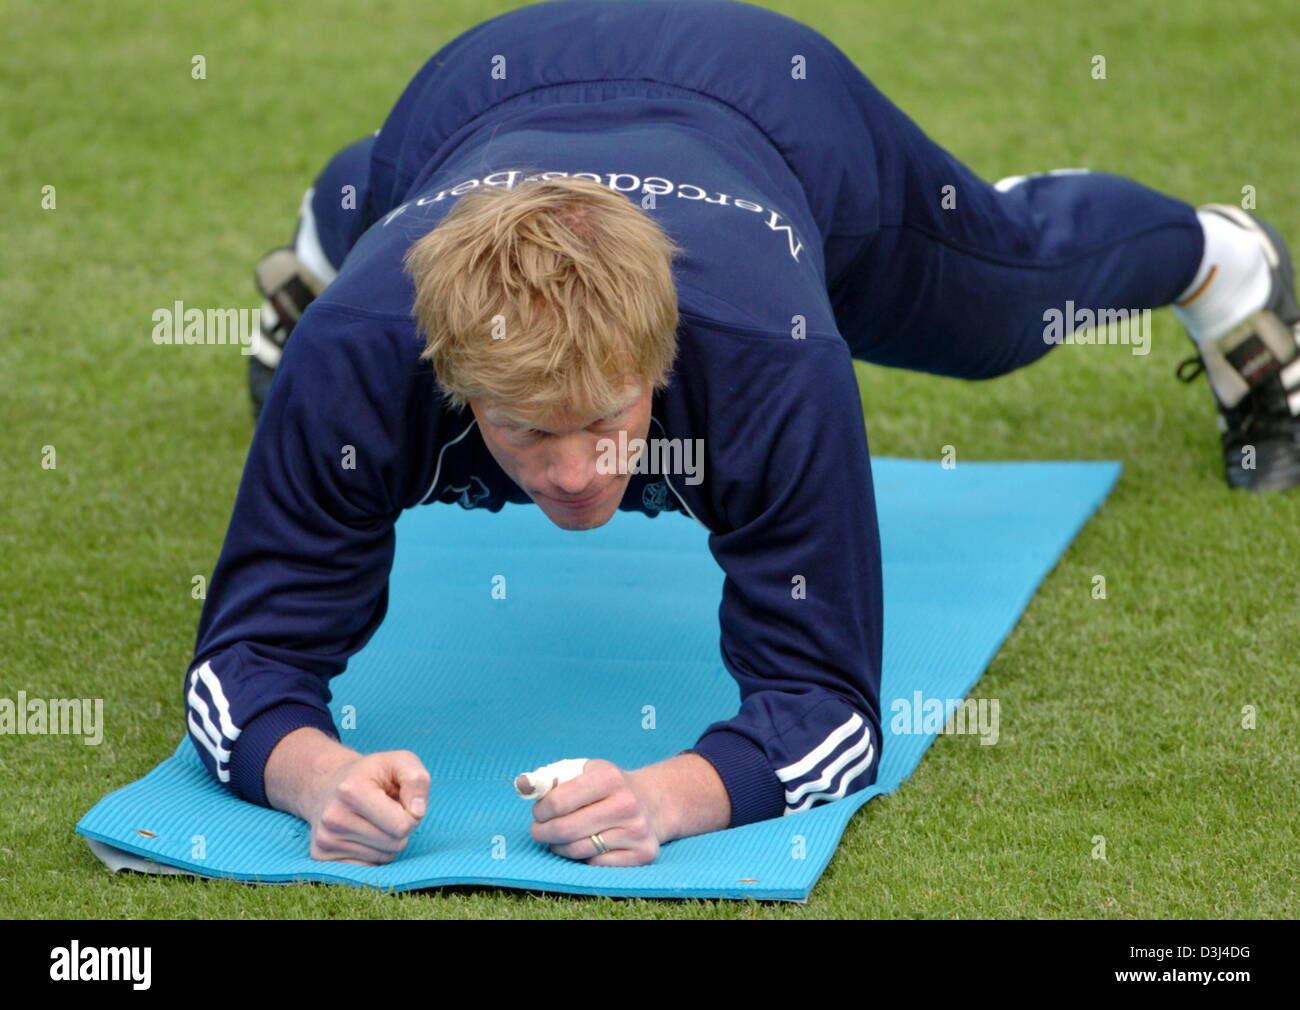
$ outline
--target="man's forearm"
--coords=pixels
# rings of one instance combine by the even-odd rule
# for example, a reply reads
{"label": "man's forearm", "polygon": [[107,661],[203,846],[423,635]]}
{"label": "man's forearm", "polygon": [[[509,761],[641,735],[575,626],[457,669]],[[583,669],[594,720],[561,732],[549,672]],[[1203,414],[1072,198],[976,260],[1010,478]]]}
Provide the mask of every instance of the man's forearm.
{"label": "man's forearm", "polygon": [[680,754],[669,759],[628,773],[636,789],[648,797],[653,809],[652,818],[657,821],[661,842],[727,829],[730,822],[731,812],[730,799],[723,781],[709,761],[697,754]]}
{"label": "man's forearm", "polygon": [[302,727],[291,732],[281,739],[269,755],[264,772],[264,784],[268,803],[274,808],[308,819],[307,807],[316,784],[338,765],[362,756],[314,727]]}

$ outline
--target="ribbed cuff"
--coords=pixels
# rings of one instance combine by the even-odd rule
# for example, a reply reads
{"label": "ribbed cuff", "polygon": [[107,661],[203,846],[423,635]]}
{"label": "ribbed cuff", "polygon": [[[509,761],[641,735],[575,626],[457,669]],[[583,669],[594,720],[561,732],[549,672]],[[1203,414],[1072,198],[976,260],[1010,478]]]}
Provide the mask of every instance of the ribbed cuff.
{"label": "ribbed cuff", "polygon": [[286,702],[266,710],[245,726],[233,746],[229,765],[231,784],[236,793],[246,800],[260,806],[269,807],[265,792],[264,773],[266,764],[272,751],[282,738],[298,728],[314,727],[337,740],[339,736],[328,711],[298,702]]}
{"label": "ribbed cuff", "polygon": [[702,737],[695,747],[683,752],[697,754],[710,762],[721,777],[730,799],[731,811],[730,828],[782,816],[785,808],[784,787],[773,771],[764,752],[747,737],[729,730],[717,730]]}

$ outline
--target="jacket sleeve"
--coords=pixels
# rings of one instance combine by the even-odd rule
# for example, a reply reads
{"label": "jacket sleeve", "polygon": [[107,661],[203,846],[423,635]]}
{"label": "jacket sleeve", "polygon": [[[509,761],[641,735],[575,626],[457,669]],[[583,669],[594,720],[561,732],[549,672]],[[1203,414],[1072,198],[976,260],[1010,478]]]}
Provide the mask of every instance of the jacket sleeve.
{"label": "jacket sleeve", "polygon": [[883,618],[880,543],[863,412],[851,356],[844,341],[821,336],[804,340],[766,340],[731,363],[730,395],[711,394],[709,417],[712,499],[726,526],[709,537],[710,549],[725,574],[720,612],[722,661],[739,684],[741,705],[736,717],[709,725],[692,751],[711,761],[725,784],[731,801],[731,827],[801,811],[850,794],[875,781],[881,749],[879,692]]}
{"label": "jacket sleeve", "polygon": [[211,581],[184,690],[189,737],[203,763],[218,781],[245,800],[267,807],[263,773],[269,754],[283,735],[310,725],[338,738],[327,705],[331,697],[328,682],[369,639],[386,613],[388,578],[394,556],[394,524],[401,511],[410,475],[402,457],[413,359],[383,321],[353,316],[317,302],[304,314],[286,348],[253,437],[226,537]]}

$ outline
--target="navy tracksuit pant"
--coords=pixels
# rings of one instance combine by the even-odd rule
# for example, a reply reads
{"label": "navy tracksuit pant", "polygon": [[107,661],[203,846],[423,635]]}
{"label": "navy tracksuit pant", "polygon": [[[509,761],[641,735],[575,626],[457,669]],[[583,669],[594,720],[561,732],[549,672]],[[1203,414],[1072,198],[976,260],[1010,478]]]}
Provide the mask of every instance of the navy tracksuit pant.
{"label": "navy tracksuit pant", "polygon": [[[362,232],[419,186],[422,155],[455,139],[438,135],[417,144],[398,134],[395,123],[424,123],[431,107],[491,111],[493,85],[487,73],[452,72],[468,38],[515,55],[511,74],[534,75],[539,85],[618,78],[624,95],[663,82],[719,95],[772,139],[802,188],[823,242],[828,292],[840,330],[855,357],[873,363],[971,379],[993,377],[1031,363],[1055,345],[1044,340],[1045,312],[1067,305],[1136,310],[1166,306],[1189,285],[1201,260],[1203,237],[1193,207],[1120,176],[1102,173],[1034,175],[1002,189],[983,181],[927,136],[823,36],[781,14],[729,0],[558,0],[509,12],[474,28],[440,50],[411,82],[384,130],[337,153],[316,181],[312,205],[323,251],[336,267]],[[357,187],[361,213],[343,213],[335,196],[345,184]]]}

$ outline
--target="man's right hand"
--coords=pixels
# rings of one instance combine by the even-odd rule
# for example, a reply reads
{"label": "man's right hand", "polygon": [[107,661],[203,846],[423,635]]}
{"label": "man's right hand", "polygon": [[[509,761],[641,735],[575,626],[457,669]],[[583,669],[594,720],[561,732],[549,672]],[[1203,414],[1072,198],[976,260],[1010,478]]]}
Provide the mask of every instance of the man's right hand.
{"label": "man's right hand", "polygon": [[418,757],[410,751],[392,751],[363,755],[339,743],[318,730],[304,727],[285,736],[273,751],[264,771],[267,796],[271,806],[297,815],[311,825],[311,858],[365,865],[386,865],[404,850],[427,809],[430,776]]}

